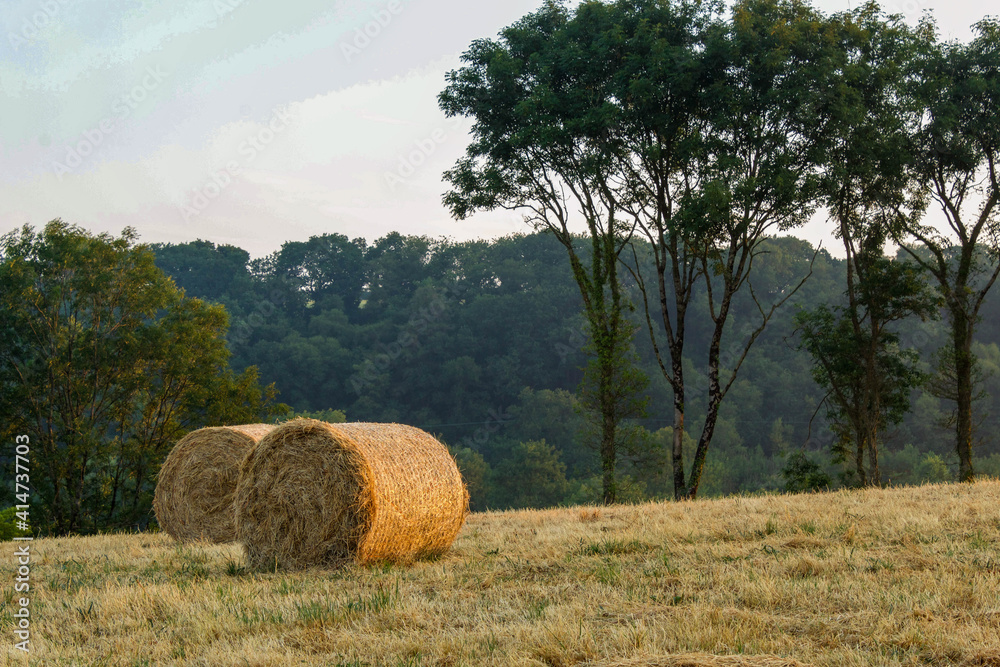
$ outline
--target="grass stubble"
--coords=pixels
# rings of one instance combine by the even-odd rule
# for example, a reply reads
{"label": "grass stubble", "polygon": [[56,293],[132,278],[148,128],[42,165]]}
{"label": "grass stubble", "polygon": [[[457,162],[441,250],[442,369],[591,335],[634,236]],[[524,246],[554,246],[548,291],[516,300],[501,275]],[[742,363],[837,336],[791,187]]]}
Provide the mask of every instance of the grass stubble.
{"label": "grass stubble", "polygon": [[[785,496],[775,495],[606,507],[472,513],[451,550],[439,558],[406,565],[350,565],[337,570],[259,573],[247,569],[238,544],[177,544],[165,534],[127,534],[35,540],[31,576],[32,652],[26,657],[8,641],[4,664],[189,665],[575,665],[708,667],[826,665],[1000,665],[1000,481]],[[0,631],[12,639],[13,556],[0,559],[5,581]]]}

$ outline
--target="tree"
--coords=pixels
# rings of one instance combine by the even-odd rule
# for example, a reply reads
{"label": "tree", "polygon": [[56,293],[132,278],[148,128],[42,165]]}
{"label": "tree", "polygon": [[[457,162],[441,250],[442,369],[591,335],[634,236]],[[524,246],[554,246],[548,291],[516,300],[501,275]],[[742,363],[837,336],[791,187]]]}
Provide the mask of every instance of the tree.
{"label": "tree", "polygon": [[[644,243],[635,249],[630,269],[643,295],[647,325],[659,367],[672,388],[674,413],[672,459],[675,498],[695,498],[722,403],[751,347],[779,307],[796,293],[806,278],[783,287],[769,304],[760,300],[750,281],[753,264],[763,253],[770,234],[805,222],[815,206],[818,138],[823,129],[816,122],[823,84],[829,73],[830,27],[820,16],[803,4],[773,0],[746,0],[735,5],[731,22],[721,22],[694,5],[662,10],[668,20],[636,45],[616,97],[628,101],[614,144],[622,186],[612,194],[621,209],[637,221]],[[689,385],[684,373],[687,317],[701,295],[711,324],[705,354],[708,378],[706,411],[688,477],[683,451]],[[735,296],[748,290],[756,305],[758,321],[735,330],[729,323]],[[651,263],[656,302],[652,303],[646,266]],[[723,340],[734,335],[742,340],[724,350]],[[656,342],[662,329],[666,345]]]}
{"label": "tree", "polygon": [[569,486],[565,474],[565,466],[560,459],[558,451],[544,440],[516,443],[509,456],[496,466],[493,477],[496,496],[495,502],[497,507],[526,508],[538,508],[555,506],[564,500],[569,490]]}
{"label": "tree", "polygon": [[274,276],[279,280],[295,285],[304,292],[312,302],[317,303],[333,294],[342,300],[342,309],[353,318],[360,306],[365,279],[365,254],[367,247],[366,241],[361,237],[350,242],[346,236],[339,234],[325,234],[311,237],[305,242],[290,241],[283,244],[274,259]]}
{"label": "tree", "polygon": [[921,51],[914,60],[913,93],[917,106],[918,125],[913,134],[913,175],[923,186],[917,197],[927,192],[943,213],[944,224],[940,227],[913,219],[898,238],[904,250],[933,276],[944,302],[951,331],[948,355],[953,361],[956,405],[956,450],[959,461],[959,480],[970,481],[975,477],[972,461],[973,435],[973,376],[975,360],[971,347],[983,302],[1000,273],[1000,85],[1000,21],[988,19],[976,24],[977,35],[969,44],[937,42],[934,23],[926,20],[921,27]]}
{"label": "tree", "polygon": [[[858,484],[863,485],[881,485],[878,451],[885,428],[900,422],[910,406],[910,392],[925,379],[917,367],[918,355],[913,349],[899,349],[899,335],[883,326],[902,317],[880,317],[877,306],[893,298],[876,300],[875,307],[869,307],[865,300],[856,304],[862,313],[852,318],[850,310],[821,306],[811,311],[801,311],[797,317],[803,347],[810,353],[815,363],[813,375],[817,383],[827,391],[827,414],[839,439],[833,447],[838,461],[853,460]],[[888,285],[886,280],[880,281],[874,293],[885,287],[896,293],[911,291],[914,282],[923,287],[904,267],[893,266],[891,261],[885,260],[885,274],[894,275],[895,285]],[[906,313],[905,305],[897,313]],[[870,461],[866,470],[865,457]]]}
{"label": "tree", "polygon": [[922,319],[935,316],[938,305],[912,263],[891,260],[883,254],[887,239],[924,212],[922,202],[907,198],[914,185],[908,168],[907,134],[913,114],[907,107],[905,62],[913,55],[914,37],[898,17],[885,20],[875,4],[835,17],[840,36],[836,85],[824,119],[829,129],[820,194],[837,226],[836,233],[843,243],[846,260],[846,306],[802,311],[797,317],[803,344],[815,361],[814,377],[828,392],[829,414],[840,436],[838,455],[852,460],[859,485],[881,485],[878,452],[885,427],[900,422],[909,407],[909,394],[923,379],[915,367],[916,352],[898,350],[899,337],[886,327],[914,315]]}
{"label": "tree", "polygon": [[[558,4],[551,2],[502,32],[501,41],[479,40],[463,56],[464,68],[448,73],[449,86],[439,95],[440,104],[449,116],[466,115],[476,118],[473,133],[477,138],[454,167],[444,174],[453,188],[443,200],[457,219],[464,219],[476,211],[500,208],[523,211],[528,222],[553,234],[565,249],[583,301],[592,354],[583,383],[583,398],[595,417],[601,459],[604,503],[616,503],[616,469],[618,454],[627,439],[625,421],[644,414],[645,402],[640,395],[648,380],[637,368],[630,344],[635,328],[626,319],[627,304],[618,274],[619,257],[629,240],[631,228],[616,217],[615,206],[606,206],[600,192],[609,187],[608,161],[590,135],[604,131],[605,116],[614,112],[602,63],[621,57],[617,43],[596,38],[614,33],[622,10],[597,3],[584,3],[574,16]],[[581,239],[571,229],[578,216],[588,235],[589,255],[579,248]]]}
{"label": "tree", "polygon": [[480,453],[468,447],[458,447],[450,450],[453,455],[469,494],[469,505],[471,511],[481,511],[487,509],[487,499],[491,492],[491,468]]}
{"label": "tree", "polygon": [[[737,5],[731,23],[720,21],[721,3],[624,1],[611,4],[585,2],[572,14],[552,2],[504,32],[504,42],[476,41],[466,57],[473,65],[453,74],[440,102],[447,112],[476,115],[475,142],[448,176],[457,191],[444,199],[457,215],[499,205],[530,210],[529,217],[565,237],[572,208],[579,209],[592,241],[615,250],[591,256],[592,265],[611,271],[607,256],[621,257],[622,249],[609,240],[628,240],[637,228],[644,239],[629,269],[644,296],[649,330],[661,370],[674,391],[674,496],[695,497],[721,403],[749,349],[779,305],[798,289],[792,284],[773,304],[758,303],[761,324],[746,331],[743,350],[723,355],[722,343],[735,294],[747,285],[752,265],[770,231],[790,228],[808,219],[816,193],[816,112],[827,71],[832,32],[816,13],[800,4],[775,0],[748,0]],[[708,345],[708,408],[689,478],[685,474],[682,443],[686,405],[683,367],[686,317],[699,280],[707,286],[707,310],[714,326]],[[670,360],[661,358],[645,280],[647,263],[652,263],[661,320]],[[580,282],[584,294],[600,281]]]}
{"label": "tree", "polygon": [[831,478],[824,472],[819,464],[813,461],[804,451],[800,450],[790,454],[786,465],[782,470],[782,475],[785,480],[785,491],[791,493],[798,493],[821,490],[829,487],[832,482]]}
{"label": "tree", "polygon": [[120,238],[93,235],[55,219],[38,234],[28,226],[4,236],[0,242],[0,380],[3,436],[26,432],[30,437],[37,505],[32,514],[36,526],[48,533],[87,532],[146,523],[156,472],[170,444],[192,425],[261,421],[284,408],[274,404],[275,388],[260,388],[254,368],[235,376],[228,368],[224,336],[227,324],[224,308],[185,297],[156,266],[149,248],[136,244],[135,232],[127,228]]}
{"label": "tree", "polygon": [[228,245],[216,245],[210,241],[197,240],[192,242],[180,244],[153,244],[149,247],[154,253],[157,267],[173,278],[178,287],[185,290],[188,294],[210,301],[219,302],[227,295],[249,288],[249,275],[247,268],[249,253],[243,249]]}

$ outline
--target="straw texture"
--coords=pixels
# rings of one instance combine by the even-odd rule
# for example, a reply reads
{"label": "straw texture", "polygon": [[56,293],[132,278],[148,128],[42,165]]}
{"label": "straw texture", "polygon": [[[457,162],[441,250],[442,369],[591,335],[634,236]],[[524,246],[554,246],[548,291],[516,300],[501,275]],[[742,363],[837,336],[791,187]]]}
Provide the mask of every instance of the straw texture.
{"label": "straw texture", "polygon": [[733,655],[723,656],[704,653],[689,653],[673,655],[655,656],[608,662],[585,663],[591,667],[811,667],[807,663],[803,663],[791,658],[787,658],[771,655]]}
{"label": "straw texture", "polygon": [[154,496],[154,509],[160,528],[179,541],[206,540],[217,543],[234,541],[236,537],[233,504],[240,465],[248,450],[275,426],[267,424],[252,424],[220,427],[209,427],[190,432],[177,442],[160,469]]}
{"label": "straw texture", "polygon": [[457,467],[445,446],[421,429],[403,425],[366,423],[331,424],[313,419],[296,419],[282,424],[260,441],[248,454],[242,464],[235,501],[237,535],[245,549],[250,566],[257,569],[299,569],[312,566],[336,567],[347,562],[406,561],[447,551],[460,529],[468,509],[468,494]]}

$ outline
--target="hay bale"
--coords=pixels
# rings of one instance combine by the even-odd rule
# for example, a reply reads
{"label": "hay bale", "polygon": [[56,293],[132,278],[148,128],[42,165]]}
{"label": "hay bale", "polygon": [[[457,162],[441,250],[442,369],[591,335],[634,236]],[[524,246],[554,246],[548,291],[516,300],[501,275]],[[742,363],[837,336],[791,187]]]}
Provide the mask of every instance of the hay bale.
{"label": "hay bale", "polygon": [[445,446],[423,430],[399,424],[354,423],[332,424],[310,419],[297,419],[282,424],[260,441],[248,454],[241,467],[235,503],[237,538],[243,543],[250,566],[259,569],[298,569],[311,566],[337,567],[351,560],[361,563],[377,561],[405,562],[427,555],[440,554],[447,550],[460,530],[468,510],[468,494],[457,467]]}
{"label": "hay bale", "polygon": [[203,428],[190,432],[177,442],[160,469],[154,496],[154,509],[160,528],[181,542],[203,539],[218,543],[235,541],[236,537],[233,504],[240,464],[250,448],[275,427],[269,423]]}

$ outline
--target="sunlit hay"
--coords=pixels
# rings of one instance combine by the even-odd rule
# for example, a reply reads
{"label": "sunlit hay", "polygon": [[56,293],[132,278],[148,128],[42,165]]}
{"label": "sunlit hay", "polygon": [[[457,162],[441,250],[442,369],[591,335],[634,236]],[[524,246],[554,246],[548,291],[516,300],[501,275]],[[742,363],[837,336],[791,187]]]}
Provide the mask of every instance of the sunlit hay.
{"label": "sunlit hay", "polygon": [[160,469],[153,503],[156,516],[161,529],[176,539],[184,542],[202,539],[217,543],[234,541],[236,537],[233,504],[240,464],[251,446],[255,444],[275,426],[267,424],[252,424],[203,428],[189,433],[177,442]]}
{"label": "sunlit hay", "polygon": [[793,659],[770,655],[735,655],[723,656],[704,653],[687,653],[685,654],[647,657],[608,662],[586,663],[595,667],[809,667],[808,663],[803,663]]}
{"label": "sunlit hay", "polygon": [[241,467],[235,502],[238,540],[243,543],[250,567],[257,569],[299,569],[312,566],[336,567],[352,560],[361,564],[376,561],[404,561],[445,552],[456,538],[468,511],[468,494],[453,458],[441,443],[421,429],[403,425],[366,423],[331,424],[310,419],[296,419],[276,428],[250,451]]}

